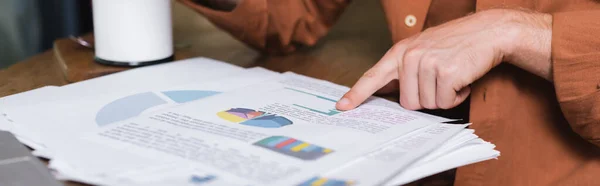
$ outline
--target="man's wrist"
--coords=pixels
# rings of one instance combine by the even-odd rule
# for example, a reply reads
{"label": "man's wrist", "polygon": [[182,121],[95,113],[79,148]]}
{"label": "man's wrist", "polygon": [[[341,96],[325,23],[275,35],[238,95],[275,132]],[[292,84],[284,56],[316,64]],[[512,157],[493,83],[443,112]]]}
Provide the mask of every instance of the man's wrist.
{"label": "man's wrist", "polygon": [[514,65],[550,81],[552,81],[551,62],[551,50],[552,28],[552,15],[528,11],[513,10],[509,12],[510,20],[506,25],[507,31],[507,37],[509,37],[503,45],[505,55],[503,60]]}

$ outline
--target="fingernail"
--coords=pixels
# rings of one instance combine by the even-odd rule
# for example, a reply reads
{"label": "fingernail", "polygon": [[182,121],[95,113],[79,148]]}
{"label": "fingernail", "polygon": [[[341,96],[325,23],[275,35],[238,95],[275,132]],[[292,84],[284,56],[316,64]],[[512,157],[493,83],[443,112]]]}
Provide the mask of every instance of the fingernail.
{"label": "fingernail", "polygon": [[343,106],[348,105],[350,104],[350,100],[347,98],[343,98],[339,100],[338,103],[339,106]]}

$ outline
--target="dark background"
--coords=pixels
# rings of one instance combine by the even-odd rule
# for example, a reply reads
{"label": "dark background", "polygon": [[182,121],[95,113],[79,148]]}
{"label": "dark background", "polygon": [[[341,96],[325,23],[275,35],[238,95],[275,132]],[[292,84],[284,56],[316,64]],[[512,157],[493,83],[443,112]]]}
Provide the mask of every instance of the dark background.
{"label": "dark background", "polygon": [[93,28],[91,0],[2,0],[0,3],[0,68],[3,68],[34,55],[52,48],[54,40],[72,35],[77,36],[90,32]]}

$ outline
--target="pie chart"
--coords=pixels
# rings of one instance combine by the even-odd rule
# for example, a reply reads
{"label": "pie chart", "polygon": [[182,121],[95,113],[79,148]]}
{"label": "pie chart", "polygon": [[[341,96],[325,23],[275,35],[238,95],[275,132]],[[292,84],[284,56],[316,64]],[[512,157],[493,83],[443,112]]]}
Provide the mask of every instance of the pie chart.
{"label": "pie chart", "polygon": [[172,104],[180,104],[204,98],[220,93],[215,91],[195,90],[171,90],[173,91],[151,92],[145,92],[127,96],[113,101],[101,108],[96,115],[95,120],[98,126],[104,126],[116,122],[128,119],[139,115],[145,111],[152,108]]}
{"label": "pie chart", "polygon": [[277,128],[293,124],[293,122],[285,117],[279,116],[261,111],[251,109],[243,108],[231,108],[231,109],[223,111],[217,113],[217,116],[224,120],[245,125],[266,128]]}

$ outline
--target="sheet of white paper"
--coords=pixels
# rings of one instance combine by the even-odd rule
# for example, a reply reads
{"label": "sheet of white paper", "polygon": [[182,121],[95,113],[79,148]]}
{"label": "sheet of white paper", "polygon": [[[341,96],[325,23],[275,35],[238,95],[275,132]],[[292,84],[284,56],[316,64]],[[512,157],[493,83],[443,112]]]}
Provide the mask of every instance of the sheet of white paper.
{"label": "sheet of white paper", "polygon": [[[365,104],[354,110],[343,112],[335,110],[335,101],[345,92],[337,87],[312,82],[309,78],[287,73],[281,79],[247,87],[242,90],[225,93],[152,113],[104,127],[98,133],[86,135],[83,139],[92,142],[77,148],[87,148],[102,149],[100,155],[96,152],[79,156],[95,159],[95,165],[86,166],[99,170],[111,168],[101,162],[104,156],[114,157],[125,152],[161,161],[177,161],[195,164],[220,177],[226,177],[234,183],[252,183],[260,185],[283,185],[298,184],[328,170],[332,169],[358,157],[391,140],[420,128],[434,124],[434,122],[409,113],[374,104]],[[114,154],[105,155],[111,151],[96,146],[100,144],[107,148],[118,149]],[[61,150],[60,159],[68,159],[69,152]],[[103,173],[88,168],[85,172],[92,175]],[[80,165],[87,162],[81,160]]]}
{"label": "sheet of white paper", "polygon": [[421,165],[438,158],[438,157],[442,156],[447,153],[459,148],[464,145],[468,142],[472,140],[478,139],[478,136],[474,134],[473,133],[474,130],[470,129],[465,129],[451,139],[446,142],[440,147],[436,149],[432,152],[422,158],[411,166],[417,166]]}
{"label": "sheet of white paper", "polygon": [[83,174],[75,169],[74,169],[64,162],[62,161],[54,161],[49,167],[52,171],[56,179],[62,181],[72,181],[89,184],[94,185],[121,185],[119,184],[114,184],[114,182],[107,180],[95,177],[88,176]]}
{"label": "sheet of white paper", "polygon": [[0,98],[0,108],[6,108],[25,105],[32,104],[48,99],[49,94],[50,95],[55,95],[54,91],[56,91],[60,88],[56,86],[46,86],[42,87],[23,92],[16,94],[11,95]]}
{"label": "sheet of white paper", "polygon": [[[22,107],[6,110],[9,115],[21,124],[17,126],[15,132],[20,135],[27,137],[47,147],[41,154],[52,157],[53,151],[76,137],[77,134],[85,133],[109,125],[113,123],[166,107],[172,106],[200,99],[249,85],[278,76],[280,74],[261,68],[254,68],[237,72],[237,74],[228,78],[221,77],[221,81],[201,81],[197,83],[161,89],[150,89],[140,92],[123,94],[122,92],[88,96],[82,96],[66,101],[62,100],[44,103],[29,107]],[[29,117],[33,114],[37,117]]]}
{"label": "sheet of white paper", "polygon": [[46,151],[45,148],[40,148],[38,149],[37,149],[33,151],[32,150],[32,155],[36,156],[36,157],[48,159],[52,159],[52,156],[51,151]]}
{"label": "sheet of white paper", "polygon": [[52,100],[61,95],[62,93],[60,88],[56,86],[45,86],[39,88],[8,96],[0,98],[0,122],[2,126],[0,130],[9,131],[14,134],[17,139],[22,143],[34,149],[40,149],[44,148],[44,146],[32,140],[28,137],[17,134],[15,125],[19,125],[4,111],[14,108],[21,107],[25,107],[33,105]]}
{"label": "sheet of white paper", "polygon": [[[233,184],[223,179],[217,179],[217,176],[193,165],[171,164],[167,164],[145,169],[141,171],[137,170],[123,172],[119,174],[119,178],[126,178],[126,180],[135,180],[135,182],[129,182],[133,185],[153,185],[157,186],[164,185],[174,185],[183,186],[188,185],[192,186],[199,185],[220,185],[218,186],[241,185],[239,184]],[[123,183],[120,179],[116,182]],[[152,175],[154,176],[147,176]]]}
{"label": "sheet of white paper", "polygon": [[45,86],[39,88],[27,91],[17,94],[7,96],[0,98],[0,130],[8,131],[12,130],[14,124],[11,119],[4,111],[8,109],[21,106],[25,106],[34,104],[50,99],[54,97],[54,95],[58,95],[59,89],[57,86]]}
{"label": "sheet of white paper", "polygon": [[357,159],[322,176],[324,178],[339,180],[352,180],[355,185],[380,185],[387,182],[403,171],[405,171],[408,166],[430,153],[464,129],[468,125],[446,124],[435,124],[419,130],[387,143],[377,150],[361,158]]}
{"label": "sheet of white paper", "polygon": [[[452,126],[462,130],[434,150],[426,155],[417,157],[417,161],[412,163],[398,174],[391,174],[395,176],[390,182],[380,184],[387,185],[401,185],[441,172],[464,165],[486,160],[497,157],[497,152],[491,144],[480,139],[474,134],[472,129],[462,129],[461,125],[443,124],[440,126]],[[402,161],[408,161],[412,158],[406,158],[406,153],[419,153],[414,149],[408,152],[402,147],[392,145],[388,145],[377,154],[384,157],[379,157],[374,160],[367,157],[356,160],[325,175],[323,178],[330,180],[354,180],[354,185],[376,185],[374,182],[380,181],[382,176],[395,171],[393,169],[394,165],[390,158],[399,159]],[[415,136],[406,136],[405,139],[399,139],[391,143],[401,144],[404,140],[404,144],[416,145],[419,143],[405,143],[411,138],[416,140]],[[446,163],[437,160],[440,159],[447,160],[448,154],[458,159],[461,158],[457,163]],[[473,148],[470,146],[480,146],[476,149],[481,149],[476,156],[468,154],[474,152],[461,150],[464,148]],[[390,166],[382,165],[378,160],[387,163],[393,168],[391,170],[386,168]],[[429,129],[422,129],[411,134],[415,135]],[[438,139],[444,139],[443,135],[437,135]],[[368,168],[373,166],[373,171]]]}
{"label": "sheet of white paper", "polygon": [[[62,86],[63,87],[48,86],[10,96],[4,97],[8,99],[0,102],[1,108],[15,108],[45,101],[64,101],[79,97],[103,95],[102,94],[128,93],[154,89],[162,89],[182,85],[206,81],[208,79],[222,77],[245,70],[237,66],[207,58],[197,57],[174,62],[141,67],[99,77],[83,81]],[[50,89],[62,91],[61,92],[49,94]],[[39,96],[46,94],[45,96]]]}
{"label": "sheet of white paper", "polygon": [[[5,112],[13,121],[13,126],[17,123],[22,122],[13,132],[31,146],[43,146],[44,140],[39,138],[40,134],[35,133],[31,133],[36,126],[29,127],[30,124],[47,125],[48,121],[31,119],[31,116],[38,116],[40,113],[45,114],[51,114],[57,112],[76,112],[73,110],[58,110],[50,104],[41,105],[39,104],[34,106],[33,103],[46,102],[51,99],[59,107],[63,104],[70,104],[74,100],[81,100],[82,98],[93,99],[97,96],[107,94],[118,94],[125,95],[145,90],[159,90],[179,85],[183,85],[198,82],[202,82],[212,78],[222,77],[245,70],[240,67],[222,62],[207,58],[197,57],[174,62],[136,68],[129,70],[71,84],[60,87],[60,93],[48,96],[38,101],[32,101],[20,102],[25,99],[20,99],[9,105],[5,108]],[[19,117],[10,115],[9,110],[26,107]],[[22,120],[24,114],[27,120]]]}
{"label": "sheet of white paper", "polygon": [[112,94],[123,91],[128,92],[138,92],[153,89],[163,89],[175,86],[201,82],[220,77],[224,77],[238,73],[245,69],[240,67],[208,58],[198,57],[167,63],[142,67],[87,80],[80,82],[66,85],[62,87],[67,91],[79,96],[94,95],[100,95],[106,93]]}
{"label": "sheet of white paper", "polygon": [[218,186],[242,186],[245,184],[232,184],[223,179],[217,179],[217,177],[195,166],[187,164],[177,164],[169,163],[144,167],[140,167],[130,170],[126,170],[116,173],[115,171],[114,176],[91,176],[82,174],[82,172],[72,168],[68,163],[61,161],[53,160],[50,166],[53,170],[59,170],[55,173],[55,177],[60,180],[69,181],[75,181],[88,184],[97,185],[131,185],[160,186],[164,185],[193,186],[201,185]]}
{"label": "sheet of white paper", "polygon": [[454,150],[434,160],[416,167],[412,167],[397,176],[386,185],[402,185],[441,172],[466,165],[496,158],[499,156],[499,151],[493,150],[495,146],[488,143],[476,143],[478,144],[467,145]]}
{"label": "sheet of white paper", "polygon": [[[490,159],[496,157],[497,151],[493,150],[494,146],[480,139],[474,134],[472,129],[463,129],[437,149],[426,156],[421,158],[415,163],[414,163],[390,182],[394,185],[403,184],[417,180],[427,176],[447,170],[456,167],[448,167],[447,163],[436,161],[439,157],[449,154],[458,158],[462,157],[458,163],[463,163],[460,166]],[[182,168],[190,166],[188,164],[180,165],[175,165],[170,164],[166,165],[156,165],[152,168],[144,169],[136,168],[125,173],[115,173],[114,180],[118,180],[122,183],[126,183],[138,185],[142,184],[147,185],[151,183],[160,184],[176,183],[183,185],[190,184],[194,177],[198,178],[201,174],[195,173],[191,170],[198,171],[196,167],[192,168]],[[464,151],[466,154],[456,153],[452,153],[455,151],[463,152],[461,148],[475,145],[488,147],[486,152],[483,150],[479,152],[480,156],[485,158],[468,159],[470,151]],[[219,185],[229,185],[229,183],[225,184],[222,179],[218,179],[211,177],[212,179],[205,181]],[[346,168],[351,169],[364,170],[364,167],[351,165]],[[102,179],[104,184],[115,185],[115,183],[109,183],[107,179]],[[363,180],[354,180],[354,183],[363,183]],[[348,177],[345,179],[337,179],[340,180],[351,180],[355,178]],[[164,173],[164,169],[170,169],[169,174]],[[336,179],[328,179],[329,182],[335,182]],[[421,129],[412,133],[417,133],[426,129]],[[415,174],[411,172],[418,172],[424,174]],[[386,172],[380,171],[376,172],[381,174]],[[156,176],[147,176],[149,175],[158,175]],[[119,164],[118,161],[113,163]],[[213,184],[204,183],[208,185]]]}
{"label": "sheet of white paper", "polygon": [[[8,121],[5,117],[1,116],[0,117],[0,131],[10,131],[12,128],[12,123]],[[0,115],[2,115],[1,113]]]}
{"label": "sheet of white paper", "polygon": [[[425,157],[421,158],[418,162],[413,164],[392,180],[390,185],[401,185],[450,169],[469,164],[494,158],[498,156],[498,152],[493,150],[494,146],[478,138],[473,134],[471,129],[465,129],[450,139],[439,148]],[[116,173],[110,183],[108,179],[97,178],[88,180],[103,180],[102,185],[117,185],[121,184],[140,185],[182,185],[195,184],[194,180],[199,181],[203,181],[203,185],[234,185],[216,177],[209,173],[194,166],[187,164],[178,165],[172,164],[161,165],[157,164],[145,169],[139,167],[128,171],[122,171],[122,173]],[[362,167],[349,165],[347,169],[357,169],[362,170]],[[70,169],[61,169],[61,173],[68,173],[73,171]],[[74,176],[67,180],[82,180],[82,178],[78,178]],[[464,150],[473,148],[481,149],[475,152],[471,150]],[[439,157],[434,155],[435,152],[442,153]],[[327,179],[332,184],[336,179]],[[355,180],[355,183],[361,183],[361,180]],[[452,163],[445,162],[452,158]],[[381,170],[376,173],[384,173]],[[445,149],[445,151],[440,152],[441,149]],[[117,160],[114,164],[119,164]],[[347,179],[337,179],[345,181]],[[474,156],[472,153],[478,153]],[[443,157],[445,156],[454,156],[452,157]]]}

